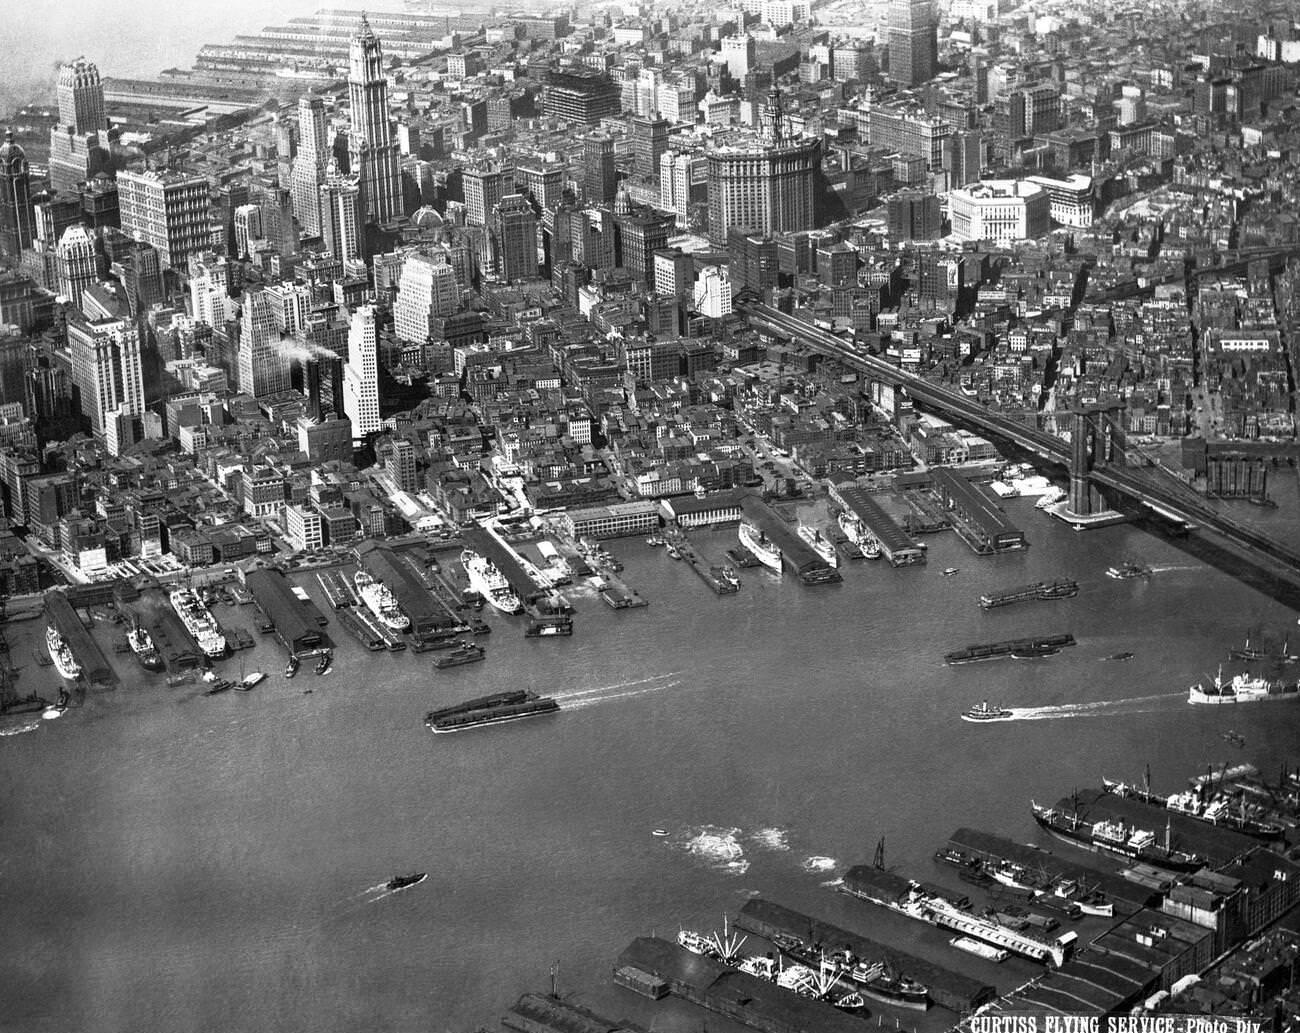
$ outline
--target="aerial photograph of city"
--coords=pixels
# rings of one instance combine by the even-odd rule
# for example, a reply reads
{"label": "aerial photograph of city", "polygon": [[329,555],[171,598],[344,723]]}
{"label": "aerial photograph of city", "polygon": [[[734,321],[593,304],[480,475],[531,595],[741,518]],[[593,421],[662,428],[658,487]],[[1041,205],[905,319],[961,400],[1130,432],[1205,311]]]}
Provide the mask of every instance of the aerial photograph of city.
{"label": "aerial photograph of city", "polygon": [[728,3],[391,0],[334,8],[318,0],[11,2],[0,20],[0,783],[0,1033],[1300,1033],[1300,0],[732,0]]}

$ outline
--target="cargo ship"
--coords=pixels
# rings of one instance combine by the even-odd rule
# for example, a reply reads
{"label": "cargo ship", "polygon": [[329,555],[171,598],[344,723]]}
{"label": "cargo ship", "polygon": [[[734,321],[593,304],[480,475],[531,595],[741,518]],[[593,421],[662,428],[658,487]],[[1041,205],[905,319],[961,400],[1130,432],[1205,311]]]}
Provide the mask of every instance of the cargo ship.
{"label": "cargo ship", "polygon": [[473,663],[484,659],[486,650],[482,647],[470,642],[460,642],[453,648],[437,657],[433,662],[435,668],[441,669]]}
{"label": "cargo ship", "polygon": [[833,568],[838,567],[839,563],[839,557],[833,543],[816,528],[809,525],[799,524],[797,528],[797,535],[824,561]]}
{"label": "cargo ship", "polygon": [[470,549],[464,549],[460,558],[472,588],[501,612],[508,614],[518,614],[523,608],[519,597],[511,587],[503,574],[488,558],[477,553]]}
{"label": "cargo ship", "polygon": [[819,944],[811,944],[792,936],[777,934],[771,939],[775,946],[785,955],[802,964],[810,966],[834,976],[836,980],[851,984],[856,991],[875,1000],[896,1006],[925,1010],[930,1004],[928,987],[903,975],[893,972],[881,960],[870,964],[845,948],[826,953]]}
{"label": "cargo ship", "polygon": [[162,658],[148,632],[137,621],[127,633],[127,644],[143,668],[150,671],[161,671],[164,666]]}
{"label": "cargo ship", "polygon": [[941,848],[934,856],[937,862],[955,867],[959,878],[973,885],[985,888],[993,885],[994,880],[984,869],[981,860],[953,847]]}
{"label": "cargo ship", "polygon": [[[851,881],[846,878],[848,892],[910,918],[943,928],[1025,957],[1059,967],[1065,963],[1068,945],[1078,938],[1071,933],[1052,941],[1007,928],[999,923],[963,910],[941,894],[927,891],[916,881],[907,881],[905,893],[896,897],[883,882],[874,886],[875,879],[860,877]],[[884,873],[892,883],[898,877]],[[854,868],[850,874],[862,871]]]}
{"label": "cargo ship", "polygon": [[1105,819],[1095,822],[1084,821],[1078,814],[1031,804],[1035,821],[1050,834],[1094,852],[1105,852],[1174,872],[1194,872],[1205,866],[1206,862],[1203,857],[1159,845],[1154,832],[1133,827],[1120,820]]}
{"label": "cargo ship", "polygon": [[1066,633],[1032,638],[1025,638],[993,643],[971,645],[959,650],[947,653],[944,657],[945,662],[951,665],[1010,657],[1014,652],[1027,653],[1037,651],[1058,649],[1076,644],[1072,634]]}
{"label": "cargo ship", "polygon": [[1050,582],[1039,582],[1008,590],[982,595],[979,600],[981,608],[988,609],[1025,601],[1038,600],[1054,600],[1072,597],[1078,594],[1078,583],[1069,579],[1057,579]]}
{"label": "cargo ship", "polygon": [[82,670],[71,649],[55,627],[51,623],[46,630],[46,637],[47,649],[57,671],[64,679],[75,680],[80,677]]}
{"label": "cargo ship", "polygon": [[838,524],[849,540],[861,550],[866,559],[880,559],[882,552],[878,539],[855,518],[845,511],[838,517]]}
{"label": "cargo ship", "polygon": [[1103,788],[1118,797],[1138,800],[1156,807],[1161,807],[1211,825],[1226,828],[1258,839],[1271,840],[1285,838],[1285,829],[1282,825],[1258,819],[1247,811],[1244,798],[1236,806],[1229,798],[1211,796],[1208,784],[1186,792],[1163,796],[1142,787],[1132,786],[1119,781],[1102,778]]}
{"label": "cargo ship", "polygon": [[1260,676],[1254,676],[1241,672],[1225,682],[1221,670],[1209,684],[1198,683],[1188,688],[1188,704],[1209,705],[1247,703],[1281,700],[1295,700],[1300,698],[1300,692],[1296,683],[1287,684]]}
{"label": "cargo ship", "polygon": [[426,722],[435,733],[458,731],[474,727],[554,713],[560,709],[558,702],[552,698],[541,697],[530,691],[514,690],[474,699],[449,707],[429,712],[426,717]]}
{"label": "cargo ship", "polygon": [[764,535],[762,531],[750,523],[742,521],[739,526],[738,533],[739,541],[755,558],[778,574],[782,573],[782,554],[780,548]]}
{"label": "cargo ship", "polygon": [[411,623],[410,619],[401,609],[391,591],[380,581],[364,570],[358,570],[355,574],[353,580],[358,595],[372,613],[390,630],[400,632],[409,630]]}
{"label": "cargo ship", "polygon": [[169,594],[169,600],[175,612],[205,655],[210,658],[219,658],[225,656],[228,646],[227,640],[206,606],[192,590],[183,586],[173,589]]}

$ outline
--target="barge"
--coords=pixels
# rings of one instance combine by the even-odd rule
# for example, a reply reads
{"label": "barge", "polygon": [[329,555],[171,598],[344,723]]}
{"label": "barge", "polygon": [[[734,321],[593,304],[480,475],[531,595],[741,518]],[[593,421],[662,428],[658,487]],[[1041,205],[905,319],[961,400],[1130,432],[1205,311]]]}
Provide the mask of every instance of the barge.
{"label": "barge", "polygon": [[945,662],[952,665],[1004,658],[1017,654],[1024,656],[1031,655],[1047,655],[1064,647],[1076,645],[1076,641],[1071,633],[1066,633],[1029,638],[1024,638],[992,643],[971,645],[944,655]]}
{"label": "barge", "polygon": [[979,602],[982,609],[989,609],[1026,601],[1053,600],[1072,597],[1078,594],[1078,583],[1069,579],[1057,579],[1050,582],[1037,582],[1016,588],[982,595]]}
{"label": "barge", "polygon": [[431,711],[426,716],[426,722],[435,733],[453,732],[487,724],[493,724],[533,717],[556,712],[560,709],[558,702],[552,698],[539,696],[531,691],[515,690],[474,699],[449,707]]}

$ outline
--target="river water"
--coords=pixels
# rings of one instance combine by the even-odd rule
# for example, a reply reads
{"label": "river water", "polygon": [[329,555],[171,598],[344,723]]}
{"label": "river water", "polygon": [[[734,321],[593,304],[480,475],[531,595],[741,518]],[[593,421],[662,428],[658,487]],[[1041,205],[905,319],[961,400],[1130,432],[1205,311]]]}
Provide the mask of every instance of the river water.
{"label": "river water", "polygon": [[[1000,967],[950,951],[939,935],[834,893],[827,884],[885,839],[887,862],[933,879],[932,851],[962,824],[1034,842],[1029,803],[1151,769],[1154,787],[1169,792],[1208,764],[1251,761],[1270,771],[1294,749],[1300,705],[1189,708],[1184,693],[1256,625],[1295,629],[1296,614],[1130,525],[1077,534],[1016,499],[1006,506],[1032,544],[1021,554],[977,559],[951,534],[930,537],[927,567],[895,570],[880,562],[851,564],[842,585],[811,589],[749,569],[738,597],[716,598],[688,567],[633,538],[611,544],[649,608],[614,613],[593,595],[581,596],[572,639],[524,640],[519,620],[491,614],[487,662],[442,672],[415,654],[368,654],[347,640],[330,676],[282,678],[283,654],[267,638],[222,666],[229,677],[260,667],[272,676],[253,692],[204,698],[198,685],[170,688],[115,656],[124,684],[29,732],[0,738],[0,1030],[465,1031],[490,1022],[523,990],[545,990],[555,961],[562,990],[607,1013],[694,1033],[705,1014],[679,1002],[652,1005],[609,983],[612,962],[634,936],[716,926],[754,892],[922,953],[1007,989],[1035,970],[1014,960]],[[562,714],[454,735],[431,736],[421,719],[431,706],[519,685],[561,696]],[[945,667],[941,654],[968,643],[1070,630],[1079,642],[1052,659]],[[1080,581],[1077,598],[980,611],[980,592],[1060,575]],[[57,675],[30,662],[41,621],[8,627],[21,686],[53,695]],[[983,726],[959,721],[959,712],[984,698],[1026,710],[1025,719]],[[1152,578],[1119,583],[1104,576],[1107,565],[1132,556],[1156,568]],[[394,873],[428,871],[425,883],[389,896],[377,888]],[[733,529],[691,536],[714,559],[735,540]],[[247,612],[218,607],[222,620],[251,627]],[[1220,737],[1229,726],[1246,737],[1241,749]],[[1120,650],[1136,654],[1128,663],[1103,661]],[[932,1009],[930,1029],[954,1017]]]}

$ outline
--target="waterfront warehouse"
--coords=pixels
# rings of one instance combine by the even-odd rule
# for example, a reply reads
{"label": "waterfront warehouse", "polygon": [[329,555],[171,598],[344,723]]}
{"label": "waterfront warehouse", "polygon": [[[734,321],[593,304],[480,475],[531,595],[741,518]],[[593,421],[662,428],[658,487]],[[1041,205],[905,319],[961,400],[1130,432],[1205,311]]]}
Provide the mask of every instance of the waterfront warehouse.
{"label": "waterfront warehouse", "polygon": [[636,500],[604,506],[571,509],[562,514],[559,519],[560,526],[569,537],[575,540],[581,538],[604,539],[644,534],[657,530],[660,525],[659,504],[654,500]]}
{"label": "waterfront warehouse", "polygon": [[866,490],[850,485],[837,485],[830,488],[831,499],[855,516],[879,542],[884,556],[894,566],[925,563],[925,552],[879,505]]}
{"label": "waterfront warehouse", "polygon": [[761,898],[753,898],[746,902],[737,916],[736,926],[769,939],[776,935],[806,938],[830,950],[846,948],[865,962],[885,961],[894,970],[927,986],[931,1002],[960,1014],[966,1014],[995,997],[995,988],[922,959]]}
{"label": "waterfront warehouse", "polygon": [[747,494],[739,501],[745,517],[754,524],[780,549],[783,565],[806,583],[828,583],[840,581],[841,577],[802,539],[791,528],[773,509],[755,495]]}
{"label": "waterfront warehouse", "polygon": [[965,537],[973,538],[972,546],[978,552],[1000,552],[1026,547],[1024,532],[1009,521],[1006,515],[987,492],[952,470],[937,467],[933,472],[934,484],[946,509],[952,512],[961,522]]}
{"label": "waterfront warehouse", "polygon": [[273,625],[275,636],[288,651],[294,654],[310,652],[322,646],[322,635],[317,623],[295,594],[285,577],[277,571],[258,569],[245,574],[245,585],[252,594],[255,601]]}
{"label": "waterfront warehouse", "polygon": [[428,591],[420,582],[411,568],[399,560],[391,550],[369,541],[360,544],[355,550],[361,566],[392,593],[402,611],[411,621],[410,631],[418,640],[443,633],[452,626],[452,620],[442,607],[438,606]]}
{"label": "waterfront warehouse", "polygon": [[800,996],[773,983],[742,972],[658,938],[640,937],[633,941],[620,956],[615,967],[616,982],[631,989],[656,985],[657,979],[666,984],[672,994],[728,1017],[762,1033],[802,1033],[813,1030],[823,1033],[862,1033],[862,1019],[838,1010],[831,1004]]}
{"label": "waterfront warehouse", "polygon": [[45,608],[47,619],[55,628],[65,641],[82,670],[82,676],[87,682],[111,685],[118,681],[107,660],[77,615],[66,594],[60,591],[51,591],[45,594]]}
{"label": "waterfront warehouse", "polygon": [[702,526],[714,526],[737,522],[743,517],[741,502],[747,493],[742,489],[732,489],[727,491],[710,493],[700,497],[694,495],[678,496],[662,499],[659,503],[666,521],[673,522],[684,530]]}

